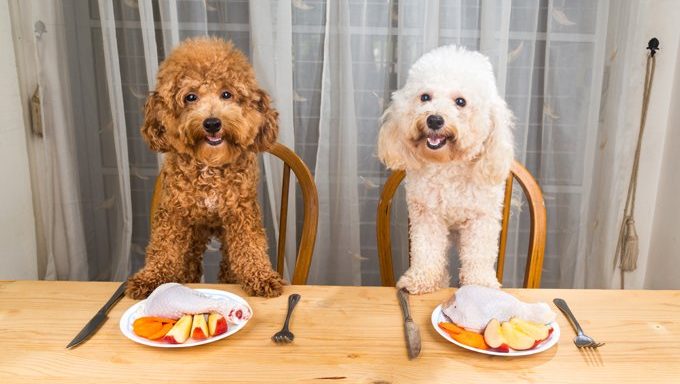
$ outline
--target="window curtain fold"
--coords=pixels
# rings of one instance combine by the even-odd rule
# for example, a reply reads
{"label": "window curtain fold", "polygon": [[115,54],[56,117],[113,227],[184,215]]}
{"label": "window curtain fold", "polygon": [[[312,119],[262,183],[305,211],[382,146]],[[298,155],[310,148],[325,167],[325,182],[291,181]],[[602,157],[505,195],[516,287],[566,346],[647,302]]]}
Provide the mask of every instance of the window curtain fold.
{"label": "window curtain fold", "polygon": [[[292,22],[292,6],[291,1],[268,0],[264,1],[249,0],[250,24],[260,26],[250,30],[251,46],[251,60],[258,79],[259,85],[268,91],[279,114],[279,142],[294,150],[295,140],[293,117]],[[279,230],[283,167],[282,161],[273,155],[265,154],[263,160],[266,195],[273,219],[274,239],[278,239],[280,235]],[[296,202],[295,176],[291,174],[288,205],[284,275],[290,282],[297,253]],[[270,255],[275,255],[277,248],[271,248]]]}
{"label": "window curtain fold", "polygon": [[[153,5],[152,0],[138,0],[138,6],[140,25],[140,31],[142,35],[142,39],[147,83],[147,93],[155,89],[156,83],[156,77],[159,65],[158,52],[156,40],[156,35],[153,11]],[[158,153],[158,163],[159,169],[162,165],[163,157],[162,153]]]}
{"label": "window curtain fold", "polygon": [[144,60],[149,91],[155,89],[156,77],[159,65],[155,26],[153,11],[153,5],[152,0],[138,0],[138,6],[140,25],[140,31],[142,35],[142,39],[144,52]]}
{"label": "window curtain fold", "polygon": [[[646,9],[636,2],[627,2],[606,10],[609,25],[603,57],[603,82],[593,157],[592,182],[588,199],[588,208],[587,229],[584,233],[586,249],[583,251],[586,256],[578,266],[578,279],[572,283],[578,287],[607,288],[617,288],[621,284],[615,257],[616,245],[624,206],[639,124],[640,105],[644,72],[644,58],[642,48],[646,46],[648,37],[637,34],[638,29],[629,26],[639,26],[647,13]],[[610,204],[602,204],[602,198],[609,198]]]}
{"label": "window curtain fold", "polygon": [[74,119],[74,107],[70,95],[70,85],[68,81],[68,60],[64,48],[66,44],[66,28],[64,24],[64,14],[61,1],[45,3],[38,1],[9,2],[15,38],[20,40],[21,44],[15,44],[20,83],[23,101],[39,99],[39,115],[32,118],[41,120],[41,134],[33,132],[28,141],[35,209],[38,214],[36,232],[38,244],[39,277],[48,280],[60,280],[64,279],[87,280],[90,276],[87,250],[85,244],[85,230],[83,226],[81,188],[78,178],[78,163],[76,157],[77,140],[73,129]]}
{"label": "window curtain fold", "polygon": [[111,124],[113,133],[116,163],[118,175],[119,194],[113,204],[119,207],[116,211],[119,215],[116,229],[121,232],[118,241],[114,242],[113,255],[114,259],[112,264],[111,279],[115,281],[125,280],[129,274],[129,253],[131,245],[132,231],[132,212],[130,170],[128,147],[128,132],[125,119],[125,107],[123,96],[118,47],[114,12],[112,2],[105,0],[99,0],[99,7],[105,64],[111,115]]}
{"label": "window curtain fold", "polygon": [[319,222],[315,250],[309,279],[312,284],[331,283],[329,284],[361,285],[359,228],[358,195],[357,132],[355,106],[349,7],[349,2],[344,0],[326,3],[326,21],[323,56],[323,64],[316,164],[314,175],[319,195]]}

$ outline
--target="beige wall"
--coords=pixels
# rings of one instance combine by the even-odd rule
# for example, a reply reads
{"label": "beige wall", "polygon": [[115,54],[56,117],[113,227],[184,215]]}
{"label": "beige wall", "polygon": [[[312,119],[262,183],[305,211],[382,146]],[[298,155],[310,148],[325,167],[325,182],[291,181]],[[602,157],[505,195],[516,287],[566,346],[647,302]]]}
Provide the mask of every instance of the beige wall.
{"label": "beige wall", "polygon": [[7,0],[0,0],[0,101],[0,162],[0,279],[37,279],[37,267],[35,227],[25,128],[22,111],[22,107],[17,75],[8,6]]}

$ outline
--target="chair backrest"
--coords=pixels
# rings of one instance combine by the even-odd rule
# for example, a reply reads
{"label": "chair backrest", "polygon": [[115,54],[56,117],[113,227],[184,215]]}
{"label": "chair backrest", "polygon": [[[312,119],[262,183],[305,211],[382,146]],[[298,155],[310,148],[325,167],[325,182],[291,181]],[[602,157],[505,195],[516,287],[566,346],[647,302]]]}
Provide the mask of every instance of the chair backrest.
{"label": "chair backrest", "polygon": [[[502,218],[502,228],[499,243],[499,252],[497,266],[497,279],[502,281],[512,194],[513,179],[517,180],[527,198],[531,219],[529,241],[529,247],[524,279],[524,288],[536,288],[540,287],[546,235],[546,210],[541,189],[536,181],[526,168],[517,161],[513,161],[511,172],[506,181]],[[383,188],[377,210],[377,241],[381,278],[383,286],[394,286],[395,282],[393,269],[390,228],[390,215],[393,196],[405,176],[405,172],[400,170],[392,173],[388,178]]]}
{"label": "chair backrest", "polygon": [[[303,206],[304,212],[302,230],[295,266],[293,273],[291,284],[299,285],[306,284],[314,248],[318,223],[318,195],[316,185],[309,169],[299,157],[290,149],[280,143],[276,143],[267,151],[283,161],[283,173],[279,229],[279,235],[277,247],[277,263],[276,268],[278,273],[283,277],[286,237],[290,175],[291,168],[299,183],[303,197]],[[151,219],[159,203],[162,191],[162,180],[160,174],[156,180],[151,205]]]}

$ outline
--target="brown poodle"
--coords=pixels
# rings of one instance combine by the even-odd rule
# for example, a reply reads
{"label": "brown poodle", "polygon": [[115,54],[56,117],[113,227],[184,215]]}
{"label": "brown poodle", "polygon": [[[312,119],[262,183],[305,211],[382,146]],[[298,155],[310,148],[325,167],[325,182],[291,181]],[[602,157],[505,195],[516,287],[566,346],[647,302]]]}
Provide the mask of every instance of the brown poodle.
{"label": "brown poodle", "polygon": [[266,150],[276,141],[278,130],[277,120],[278,114],[271,106],[269,95],[259,87],[247,58],[230,43],[216,38],[202,38],[185,41],[173,51],[159,67],[156,90],[148,98],[145,105],[145,121],[140,131],[152,150],[166,153],[161,171],[163,179],[161,198],[153,218],[150,242],[146,250],[146,266],[128,280],[127,296],[137,299],[145,298],[158,286],[167,282],[198,283],[202,274],[202,255],[211,236],[217,236],[223,243],[219,278],[221,282],[238,282],[248,294],[269,297],[281,295],[283,282],[273,269],[268,257],[266,239],[256,195],[259,173],[257,153]]}

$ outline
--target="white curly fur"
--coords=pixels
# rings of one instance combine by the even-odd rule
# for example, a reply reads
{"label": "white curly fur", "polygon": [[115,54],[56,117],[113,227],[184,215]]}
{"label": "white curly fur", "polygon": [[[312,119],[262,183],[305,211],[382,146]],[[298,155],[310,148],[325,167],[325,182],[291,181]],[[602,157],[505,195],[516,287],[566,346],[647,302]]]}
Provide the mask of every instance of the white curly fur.
{"label": "white curly fur", "polygon": [[[513,157],[512,135],[513,117],[497,90],[491,64],[485,55],[454,46],[443,46],[424,55],[411,67],[405,86],[392,94],[391,104],[384,113],[379,135],[378,150],[380,159],[388,168],[406,170],[405,188],[410,221],[411,253],[411,266],[398,281],[397,286],[416,294],[431,292],[449,285],[448,261],[449,231],[456,230],[461,264],[459,277],[461,285],[472,284],[499,288],[494,266],[497,258],[504,185]],[[445,120],[442,129],[433,130],[428,127],[427,117],[438,114]],[[433,146],[445,139],[442,147],[435,149],[428,147],[428,141]],[[465,106],[456,105],[457,98],[465,99]],[[430,95],[431,100],[421,101],[422,94]]]}

